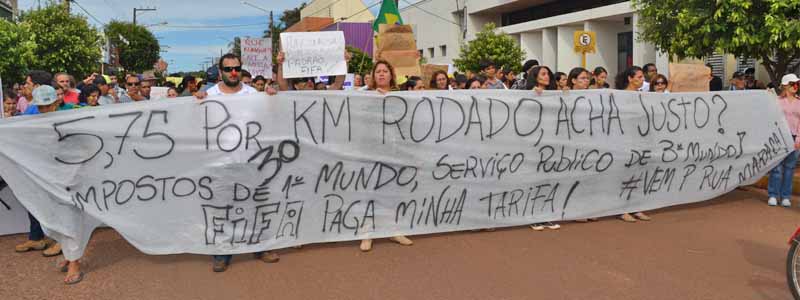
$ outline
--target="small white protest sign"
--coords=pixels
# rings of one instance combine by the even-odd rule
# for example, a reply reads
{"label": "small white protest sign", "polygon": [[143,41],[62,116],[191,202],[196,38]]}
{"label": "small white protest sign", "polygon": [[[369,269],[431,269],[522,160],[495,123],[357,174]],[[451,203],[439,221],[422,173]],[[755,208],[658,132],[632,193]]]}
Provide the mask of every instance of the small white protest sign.
{"label": "small white protest sign", "polygon": [[255,77],[260,75],[268,79],[272,79],[272,49],[270,39],[254,38],[242,38],[240,41],[241,48],[242,62],[243,69],[251,73],[253,77]]}
{"label": "small white protest sign", "polygon": [[283,52],[285,53],[285,60],[283,64],[283,74],[284,78],[297,78],[336,75],[342,75],[347,73],[347,63],[345,59],[345,41],[343,32],[339,31],[332,31],[330,32],[301,32],[281,33],[281,40]]}

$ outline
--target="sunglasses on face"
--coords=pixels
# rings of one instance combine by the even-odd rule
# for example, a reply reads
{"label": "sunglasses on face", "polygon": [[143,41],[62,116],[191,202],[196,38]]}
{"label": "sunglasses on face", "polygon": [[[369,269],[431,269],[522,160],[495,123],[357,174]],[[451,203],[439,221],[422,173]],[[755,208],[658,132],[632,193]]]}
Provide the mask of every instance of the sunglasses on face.
{"label": "sunglasses on face", "polygon": [[138,86],[142,83],[138,82],[126,82],[126,85],[129,86]]}
{"label": "sunglasses on face", "polygon": [[222,71],[228,73],[234,71],[241,72],[242,68],[241,66],[237,66],[233,67],[222,67]]}
{"label": "sunglasses on face", "polygon": [[655,85],[667,85],[667,83],[663,81],[659,81],[655,82]]}

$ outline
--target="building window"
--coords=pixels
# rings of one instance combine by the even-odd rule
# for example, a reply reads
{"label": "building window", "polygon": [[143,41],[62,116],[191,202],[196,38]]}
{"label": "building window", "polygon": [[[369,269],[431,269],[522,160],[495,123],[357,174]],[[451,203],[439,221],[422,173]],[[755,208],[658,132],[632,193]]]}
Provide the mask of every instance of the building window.
{"label": "building window", "polygon": [[438,48],[440,48],[440,55],[444,57],[448,56],[447,55],[447,50],[446,45],[442,45]]}
{"label": "building window", "polygon": [[432,47],[430,48],[428,48],[429,56],[430,58],[434,58],[435,56],[434,48]]}

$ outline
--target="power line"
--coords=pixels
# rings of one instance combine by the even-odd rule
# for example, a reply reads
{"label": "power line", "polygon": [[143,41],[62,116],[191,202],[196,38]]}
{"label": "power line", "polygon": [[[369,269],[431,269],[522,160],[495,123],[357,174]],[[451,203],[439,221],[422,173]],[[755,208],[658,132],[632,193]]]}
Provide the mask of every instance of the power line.
{"label": "power line", "polygon": [[205,29],[228,28],[248,27],[257,26],[263,26],[267,23],[256,23],[252,24],[247,24],[225,25],[163,25],[159,27],[172,28]]}
{"label": "power line", "polygon": [[414,7],[430,15],[435,17],[452,24],[460,27],[461,25],[452,21],[446,19],[436,14],[422,8],[416,5],[418,4],[415,3],[413,4],[406,0],[401,0],[404,2],[409,5],[409,6]]}
{"label": "power line", "polygon": [[352,17],[370,9],[371,8],[377,5],[382,3],[382,1],[378,1],[378,2],[372,4],[364,9],[361,10],[349,16],[341,18],[340,20],[337,20],[333,23],[337,23],[343,20],[346,20]]}
{"label": "power line", "polygon": [[313,13],[308,15],[308,16],[312,16],[312,17],[323,10],[330,8],[332,6],[337,3],[341,1],[342,0],[336,0],[330,4],[318,10]]}
{"label": "power line", "polygon": [[81,5],[76,1],[74,0],[67,0],[77,5],[81,10],[94,20],[100,24],[100,25],[105,26],[105,23],[101,21],[90,13]]}

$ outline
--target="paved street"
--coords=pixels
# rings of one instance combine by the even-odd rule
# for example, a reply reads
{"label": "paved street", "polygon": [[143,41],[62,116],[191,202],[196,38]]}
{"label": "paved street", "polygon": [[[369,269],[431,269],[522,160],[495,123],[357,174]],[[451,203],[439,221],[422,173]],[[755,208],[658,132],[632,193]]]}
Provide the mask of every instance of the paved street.
{"label": "paved street", "polygon": [[210,258],[197,255],[148,256],[136,250],[112,230],[98,230],[90,244],[86,279],[76,287],[61,284],[63,275],[55,269],[56,258],[44,258],[37,252],[16,254],[12,247],[25,239],[23,235],[0,237],[0,260],[3,273],[0,283],[0,299],[372,299],[791,299],[784,276],[788,237],[800,223],[800,208],[785,209],[766,206],[762,190],[738,191],[705,203],[658,210],[652,213],[654,221],[629,224],[609,218],[589,224],[564,223],[561,230],[536,232],[524,226],[488,232],[468,232],[414,237],[413,247],[404,247],[385,241],[378,241],[371,253],[360,253],[356,242],[314,245],[280,251],[281,261],[276,264],[265,264],[246,255],[237,255],[226,273],[211,273]]}

